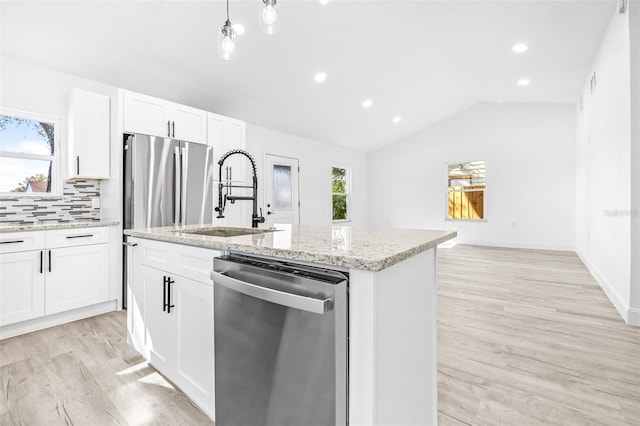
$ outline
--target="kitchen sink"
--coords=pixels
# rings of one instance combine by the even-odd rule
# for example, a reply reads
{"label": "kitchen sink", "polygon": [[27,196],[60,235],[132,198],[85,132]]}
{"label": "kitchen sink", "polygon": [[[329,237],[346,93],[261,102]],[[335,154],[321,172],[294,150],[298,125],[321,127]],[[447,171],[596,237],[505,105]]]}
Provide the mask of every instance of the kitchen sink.
{"label": "kitchen sink", "polygon": [[216,228],[211,228],[201,229],[190,231],[178,231],[178,232],[190,234],[211,236],[218,237],[225,237],[223,238],[232,237],[246,235],[250,235],[267,233],[276,231],[276,229],[250,228],[214,227]]}

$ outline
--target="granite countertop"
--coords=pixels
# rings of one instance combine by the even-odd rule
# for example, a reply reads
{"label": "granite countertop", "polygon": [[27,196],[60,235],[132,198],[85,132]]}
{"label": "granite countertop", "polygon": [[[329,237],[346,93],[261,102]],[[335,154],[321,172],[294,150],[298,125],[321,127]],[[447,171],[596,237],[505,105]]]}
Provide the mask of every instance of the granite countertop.
{"label": "granite countertop", "polygon": [[40,231],[47,230],[66,229],[114,226],[119,225],[119,221],[91,221],[87,220],[85,221],[59,222],[51,223],[24,224],[8,223],[0,223],[0,233],[31,231]]}
{"label": "granite countertop", "polygon": [[392,229],[370,229],[345,226],[309,226],[275,225],[276,231],[258,234],[229,237],[220,237],[192,234],[187,232],[202,229],[216,229],[213,225],[205,226],[192,225],[180,227],[165,227],[125,230],[123,234],[135,237],[221,250],[228,250],[295,260],[373,271],[380,271],[457,236],[456,231]]}

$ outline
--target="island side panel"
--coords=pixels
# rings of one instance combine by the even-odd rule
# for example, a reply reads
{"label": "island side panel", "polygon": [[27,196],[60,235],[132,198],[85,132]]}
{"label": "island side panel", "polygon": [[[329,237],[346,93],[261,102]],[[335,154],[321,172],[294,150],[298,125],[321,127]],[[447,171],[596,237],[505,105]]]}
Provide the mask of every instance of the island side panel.
{"label": "island side panel", "polygon": [[375,370],[376,360],[375,345],[376,313],[375,304],[375,283],[376,273],[369,271],[350,269],[349,296],[349,417],[349,426],[368,426],[375,425],[375,381],[376,377]]}
{"label": "island side panel", "polygon": [[435,247],[380,272],[350,271],[350,296],[350,424],[355,425],[437,425],[437,309],[436,262]]}

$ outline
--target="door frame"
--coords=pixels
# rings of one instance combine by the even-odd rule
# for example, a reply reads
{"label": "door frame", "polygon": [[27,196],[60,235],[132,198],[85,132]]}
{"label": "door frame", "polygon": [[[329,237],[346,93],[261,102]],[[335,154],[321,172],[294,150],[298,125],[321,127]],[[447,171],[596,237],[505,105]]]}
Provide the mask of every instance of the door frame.
{"label": "door frame", "polygon": [[286,159],[291,160],[295,160],[298,166],[297,174],[297,184],[293,190],[297,191],[297,198],[298,202],[297,213],[298,225],[300,225],[301,219],[301,213],[300,208],[301,204],[300,191],[300,158],[290,156],[277,154],[269,152],[263,152],[262,160],[263,180],[263,196],[262,205],[264,214],[266,214],[268,201],[266,197],[267,193],[267,173],[271,172],[267,169],[268,161],[268,157],[277,157]]}

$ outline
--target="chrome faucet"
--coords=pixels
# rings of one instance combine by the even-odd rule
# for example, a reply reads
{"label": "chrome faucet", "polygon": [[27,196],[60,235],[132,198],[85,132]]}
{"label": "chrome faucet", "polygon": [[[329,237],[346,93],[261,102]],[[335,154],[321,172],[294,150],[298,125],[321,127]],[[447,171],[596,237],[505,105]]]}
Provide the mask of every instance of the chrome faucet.
{"label": "chrome faucet", "polygon": [[[219,183],[218,206],[214,210],[218,212],[217,218],[224,218],[224,212],[227,200],[233,204],[239,200],[251,200],[253,205],[252,212],[252,228],[257,228],[259,223],[264,223],[265,219],[262,215],[262,210],[260,207],[260,215],[258,215],[257,200],[257,192],[258,188],[256,164],[252,156],[247,152],[243,150],[231,150],[223,155],[218,162],[219,166]],[[222,180],[222,167],[227,158],[235,154],[239,154],[243,155],[250,161],[252,168],[252,186],[242,185],[232,185],[228,177],[225,184]],[[252,196],[235,196],[230,193],[230,188],[252,188]],[[225,187],[227,192],[223,194]]]}

